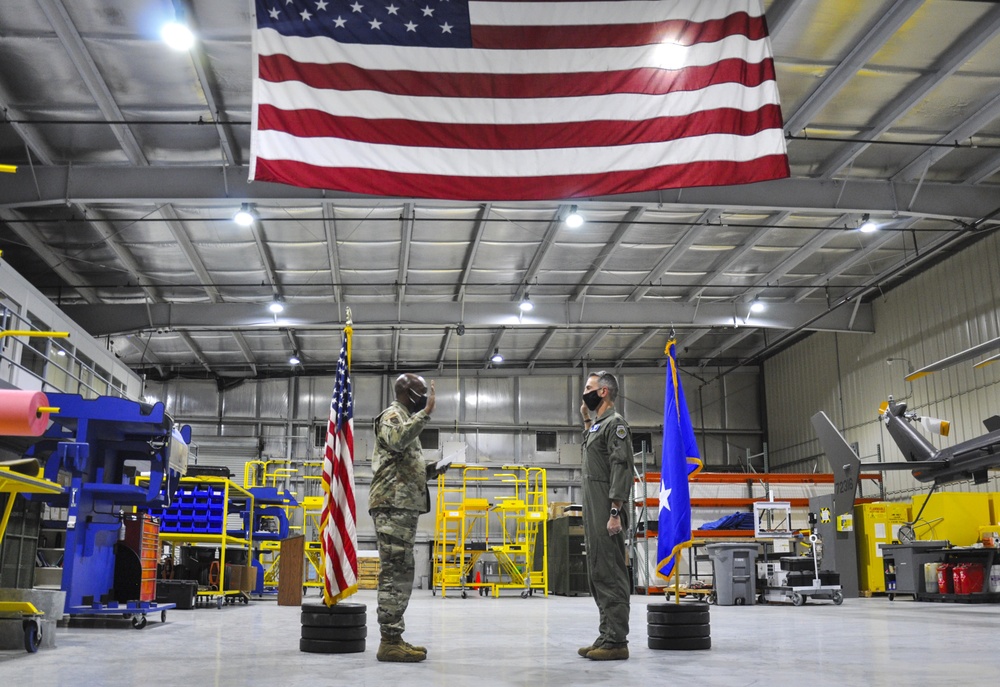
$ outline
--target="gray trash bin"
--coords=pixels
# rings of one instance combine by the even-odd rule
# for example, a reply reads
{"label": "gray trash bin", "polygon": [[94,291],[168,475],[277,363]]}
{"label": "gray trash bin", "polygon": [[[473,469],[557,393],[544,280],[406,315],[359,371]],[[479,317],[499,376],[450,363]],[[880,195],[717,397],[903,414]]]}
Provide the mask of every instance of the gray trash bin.
{"label": "gray trash bin", "polygon": [[705,546],[713,565],[713,586],[717,605],[753,605],[756,597],[756,569],[755,560],[759,549],[757,543],[718,543]]}

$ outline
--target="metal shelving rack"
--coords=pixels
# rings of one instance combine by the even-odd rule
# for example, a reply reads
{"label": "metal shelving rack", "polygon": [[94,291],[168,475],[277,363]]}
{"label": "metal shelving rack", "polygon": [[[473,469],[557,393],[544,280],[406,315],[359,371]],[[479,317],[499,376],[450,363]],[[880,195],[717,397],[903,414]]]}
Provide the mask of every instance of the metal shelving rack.
{"label": "metal shelving rack", "polygon": [[226,554],[237,550],[245,553],[243,566],[249,569],[252,559],[252,532],[245,530],[227,530],[229,515],[253,511],[253,494],[231,480],[219,477],[199,476],[182,478],[175,499],[169,508],[150,511],[161,519],[160,541],[174,546],[187,545],[216,548],[218,552],[218,570],[213,580],[211,573],[208,586],[199,584],[198,599],[210,603],[214,601],[217,607],[240,600],[246,603],[250,600],[241,577],[235,589],[227,589]]}

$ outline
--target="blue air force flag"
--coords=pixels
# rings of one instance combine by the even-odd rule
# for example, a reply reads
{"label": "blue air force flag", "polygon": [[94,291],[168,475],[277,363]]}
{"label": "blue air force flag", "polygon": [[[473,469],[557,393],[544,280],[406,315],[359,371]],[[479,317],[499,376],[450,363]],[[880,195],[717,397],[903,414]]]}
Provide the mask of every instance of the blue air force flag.
{"label": "blue air force flag", "polygon": [[682,387],[678,375],[676,356],[676,340],[671,338],[666,347],[669,363],[666,370],[662,451],[662,464],[659,503],[659,517],[657,559],[657,573],[669,579],[674,569],[676,555],[683,545],[691,540],[691,514],[688,477],[702,466]]}

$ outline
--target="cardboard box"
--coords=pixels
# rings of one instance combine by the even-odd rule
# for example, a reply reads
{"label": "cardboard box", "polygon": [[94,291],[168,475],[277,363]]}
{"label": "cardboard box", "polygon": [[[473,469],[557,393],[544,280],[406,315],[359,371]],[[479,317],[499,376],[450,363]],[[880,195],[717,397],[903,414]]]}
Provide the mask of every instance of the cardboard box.
{"label": "cardboard box", "polygon": [[572,505],[571,502],[551,502],[549,505],[549,519],[553,519],[565,517],[563,510],[566,506]]}
{"label": "cardboard box", "polygon": [[242,590],[244,566],[226,564],[223,585],[225,591],[233,591]]}
{"label": "cardboard box", "polygon": [[258,570],[253,566],[249,566],[241,567],[242,575],[240,590],[246,593],[251,593],[256,588]]}

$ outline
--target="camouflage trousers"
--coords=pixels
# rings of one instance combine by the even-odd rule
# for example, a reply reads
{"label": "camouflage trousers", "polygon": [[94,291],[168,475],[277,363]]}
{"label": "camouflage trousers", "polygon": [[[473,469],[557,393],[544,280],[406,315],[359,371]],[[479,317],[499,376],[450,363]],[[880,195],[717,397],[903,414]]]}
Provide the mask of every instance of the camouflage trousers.
{"label": "camouflage trousers", "polygon": [[413,550],[419,515],[418,511],[379,508],[370,511],[375,524],[380,562],[377,596],[378,606],[377,617],[383,635],[392,637],[401,635],[405,628],[403,616],[412,594],[415,568]]}

